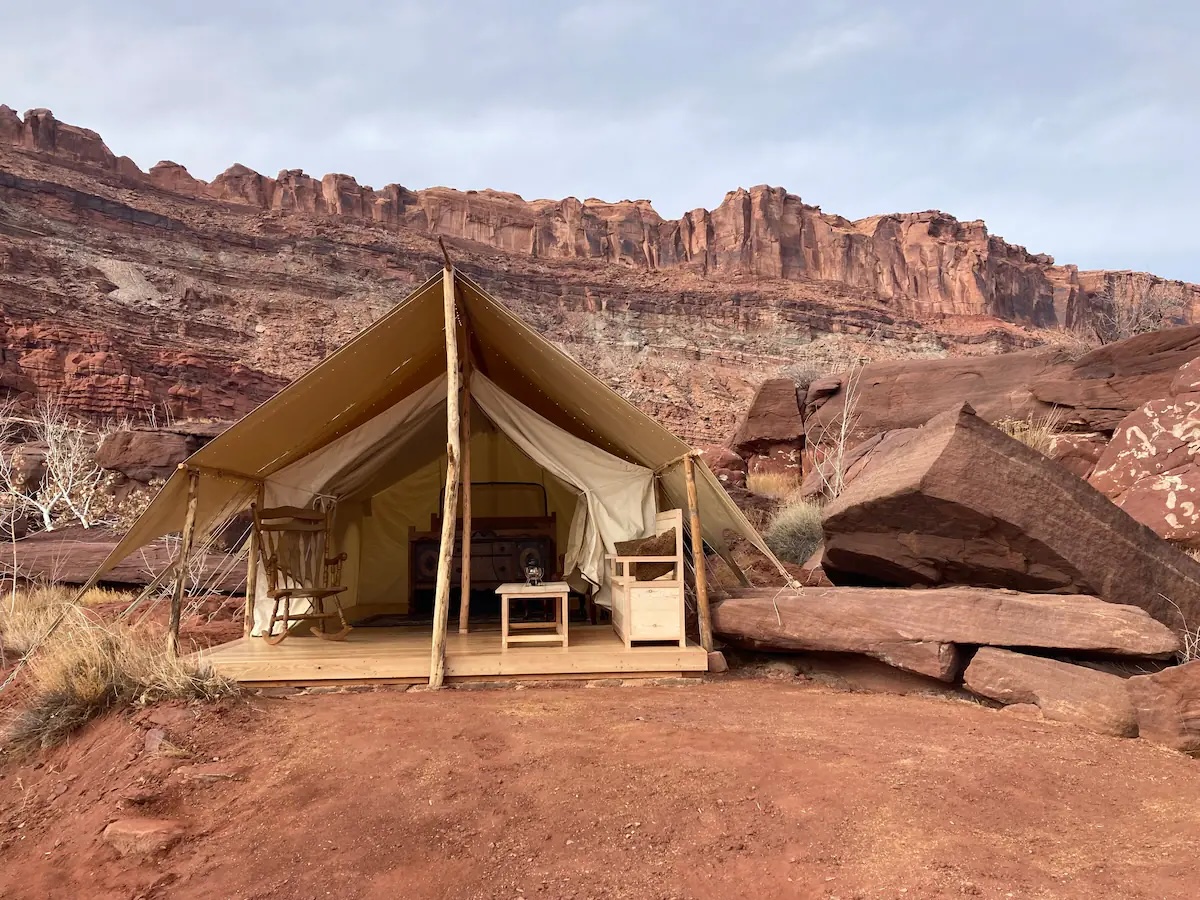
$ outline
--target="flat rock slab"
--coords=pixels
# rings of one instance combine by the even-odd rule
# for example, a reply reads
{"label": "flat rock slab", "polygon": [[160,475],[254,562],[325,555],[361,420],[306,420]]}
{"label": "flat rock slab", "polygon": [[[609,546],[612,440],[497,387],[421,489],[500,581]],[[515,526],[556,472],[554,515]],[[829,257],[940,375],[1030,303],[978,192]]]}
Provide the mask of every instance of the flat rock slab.
{"label": "flat rock slab", "polygon": [[103,840],[112,846],[123,856],[144,856],[166,851],[183,837],[184,831],[183,827],[178,821],[163,819],[134,817],[115,821],[109,824],[103,832]]}
{"label": "flat rock slab", "polygon": [[836,584],[861,580],[903,586],[958,584],[1008,588],[1021,591],[1092,594],[1112,603],[1138,606],[1180,633],[1188,622],[1200,622],[1200,563],[1160,538],[1075,475],[974,415],[965,403],[931,420],[910,440],[890,451],[881,447],[864,470],[824,511],[824,570]]}
{"label": "flat rock slab", "polygon": [[1179,666],[1172,667],[1151,675],[1140,675],[1129,678],[1126,684],[1136,712],[1140,737],[1185,752],[1194,753],[1200,750],[1200,659]]}
{"label": "flat rock slab", "polygon": [[1007,704],[1034,704],[1046,719],[1070,723],[1098,733],[1131,738],[1138,734],[1137,718],[1124,680],[1119,676],[1072,664],[991,647],[982,647],[967,667],[963,685],[974,694]]}
{"label": "flat rock slab", "polygon": [[751,589],[737,591],[713,608],[713,632],[733,645],[763,650],[852,652],[865,654],[901,668],[943,680],[953,680],[960,670],[954,645],[985,645],[1069,650],[1141,657],[1172,655],[1179,647],[1174,633],[1139,608],[1108,603],[1094,597],[1077,595],[1034,595],[984,588],[909,589],[838,587],[783,590]]}

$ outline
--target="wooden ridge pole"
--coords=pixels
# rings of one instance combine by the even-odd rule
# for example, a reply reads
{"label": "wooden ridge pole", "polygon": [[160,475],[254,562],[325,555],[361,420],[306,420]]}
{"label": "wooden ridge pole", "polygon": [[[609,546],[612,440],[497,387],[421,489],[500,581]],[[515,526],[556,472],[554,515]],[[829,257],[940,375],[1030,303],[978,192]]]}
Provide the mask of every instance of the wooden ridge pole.
{"label": "wooden ridge pole", "polygon": [[471,444],[471,400],[469,387],[472,371],[469,351],[464,358],[464,377],[462,387],[461,427],[462,453],[462,516],[460,605],[458,631],[462,634],[469,633],[472,549],[471,545],[472,529]]}
{"label": "wooden ridge pole", "polygon": [[[244,637],[249,637],[253,629],[254,608],[256,600],[257,581],[259,557],[260,553],[258,530],[252,515],[248,551],[246,588],[243,631]],[[265,483],[259,482],[256,489],[255,509],[261,511],[264,505],[265,495]]]}
{"label": "wooden ridge pole", "polygon": [[179,633],[183,594],[187,578],[188,564],[195,527],[200,471],[188,468],[188,490],[186,512],[181,539],[178,563],[176,567],[176,577],[172,599],[167,641],[169,653],[178,656]]}
{"label": "wooden ridge pole", "polygon": [[711,652],[713,648],[712,626],[706,579],[706,567],[698,506],[698,494],[695,477],[694,456],[690,454],[683,459],[690,519],[690,527],[695,575],[700,642],[705,652]]}
{"label": "wooden ridge pole", "polygon": [[455,274],[444,245],[439,238],[445,258],[443,278],[443,303],[448,387],[447,385],[447,478],[442,513],[442,524],[435,593],[433,629],[429,683],[431,689],[439,689],[444,681],[445,663],[444,659],[449,615],[449,597],[460,472],[461,442],[460,379],[456,321]]}

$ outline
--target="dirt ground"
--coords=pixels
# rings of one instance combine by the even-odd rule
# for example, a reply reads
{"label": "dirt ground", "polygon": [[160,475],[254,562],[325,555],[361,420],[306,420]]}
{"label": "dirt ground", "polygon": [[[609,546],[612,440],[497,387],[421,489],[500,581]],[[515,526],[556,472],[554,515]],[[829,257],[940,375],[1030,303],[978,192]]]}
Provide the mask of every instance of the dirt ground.
{"label": "dirt ground", "polygon": [[[726,898],[1192,898],[1200,881],[1200,762],[1141,742],[1100,737],[1054,723],[1031,721],[960,700],[840,692],[799,680],[728,679],[677,686],[539,687],[428,692],[390,690],[256,697],[219,706],[168,706],[112,716],[34,761],[0,763],[0,897],[177,898]],[[130,816],[165,817],[184,825],[182,842],[148,857],[122,857],[100,837],[108,822]]]}

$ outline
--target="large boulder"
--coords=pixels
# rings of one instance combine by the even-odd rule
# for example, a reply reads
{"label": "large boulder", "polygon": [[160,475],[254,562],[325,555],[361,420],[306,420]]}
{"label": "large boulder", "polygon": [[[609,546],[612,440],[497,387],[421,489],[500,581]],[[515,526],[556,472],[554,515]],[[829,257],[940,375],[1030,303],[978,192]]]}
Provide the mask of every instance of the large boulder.
{"label": "large boulder", "polygon": [[[79,585],[85,583],[116,547],[122,535],[102,527],[69,526],[51,531],[36,532],[17,542],[14,549],[16,566],[22,577],[31,581]],[[126,558],[103,577],[105,584],[133,586],[145,586],[174,560],[173,548],[164,542],[155,542]],[[244,589],[246,571],[244,566],[230,565],[229,556],[215,548],[196,561],[203,574],[202,578],[214,591],[240,593]]]}
{"label": "large boulder", "polygon": [[700,448],[701,455],[704,461],[720,482],[727,488],[738,488],[742,489],[746,488],[747,468],[746,461],[738,454],[728,447],[720,445],[711,445]]}
{"label": "large boulder", "polygon": [[[810,385],[805,401],[805,422],[810,443],[828,442],[826,430],[838,430],[842,417],[848,415],[853,424],[852,437],[857,441],[883,432],[920,426],[940,411],[956,403],[968,402],[989,422],[1005,418],[1022,419],[1051,412],[1052,407],[1035,399],[1028,386],[1037,379],[1049,378],[1069,365],[1068,356],[1060,350],[1040,348],[997,356],[924,360],[899,360],[871,364],[838,377],[822,379]],[[848,414],[846,402],[849,395],[851,406]]]}
{"label": "large boulder", "polygon": [[801,453],[804,441],[804,429],[795,382],[787,378],[767,379],[760,385],[750,406],[738,426],[733,439],[733,449],[745,460],[751,472],[763,471],[799,473]]}
{"label": "large boulder", "polygon": [[801,485],[800,492],[802,497],[810,499],[822,497],[837,493],[855,479],[859,473],[869,467],[876,455],[890,452],[911,440],[919,431],[915,428],[904,428],[875,435],[840,454],[835,450],[822,453],[815,450],[809,452],[810,464],[806,466],[807,473]]}
{"label": "large boulder", "polygon": [[1100,348],[1087,354],[1068,367],[1059,368],[1033,381],[1029,388],[1038,402],[1061,408],[1060,424],[1079,430],[1113,432],[1127,415],[1148,401],[1169,395],[1172,382],[1182,365],[1200,356],[1200,325],[1188,325],[1135,336]]}
{"label": "large boulder", "polygon": [[1181,665],[1152,674],[1135,676],[1128,679],[1127,687],[1136,712],[1140,737],[1186,752],[1200,751],[1200,659]]}
{"label": "large boulder", "polygon": [[1138,606],[1177,631],[1200,620],[1200,564],[1141,525],[1088,484],[1034,450],[984,422],[964,403],[931,420],[909,441],[888,452],[875,453],[870,465],[824,510],[824,570],[835,583],[868,583],[907,586],[954,584],[1000,587],[1024,591],[1092,594],[1110,602]]}
{"label": "large boulder", "polygon": [[104,437],[97,452],[97,462],[102,468],[117,472],[135,481],[145,484],[157,479],[165,480],[199,445],[195,438],[175,432],[146,429],[132,429],[113,432]]}
{"label": "large boulder", "polygon": [[1076,475],[1082,478],[1088,478],[1105,452],[1109,439],[1104,433],[1098,432],[1070,433],[1054,434],[1050,439],[1051,446],[1047,455]]}
{"label": "large boulder", "polygon": [[865,654],[900,668],[948,681],[957,677],[959,664],[955,645],[987,645],[1040,648],[1143,657],[1172,655],[1179,647],[1172,631],[1136,607],[1111,604],[1089,596],[1041,596],[981,588],[946,588],[935,590],[837,587],[825,588],[740,590],[713,607],[713,630],[722,640],[739,647],[761,650],[851,652]]}
{"label": "large boulder", "polygon": [[1125,737],[1137,736],[1137,718],[1124,681],[1120,676],[1092,668],[992,647],[983,647],[978,650],[964,673],[964,686],[973,693],[1006,704],[1032,704],[1037,706],[1045,718],[1074,724],[1099,733]]}
{"label": "large boulder", "polygon": [[1168,396],[1149,401],[1123,419],[1109,444],[1099,459],[1089,480],[1094,486],[1133,516],[1167,539],[1192,546],[1200,546],[1200,372],[1200,358],[1183,365],[1171,379]]}
{"label": "large boulder", "polygon": [[1140,335],[1099,348],[1073,361],[1061,350],[1039,348],[990,357],[892,361],[870,364],[856,371],[813,381],[803,401],[809,443],[824,441],[827,429],[836,428],[849,411],[855,442],[885,431],[918,426],[952,404],[967,402],[986,420],[1051,416],[1064,431],[1112,433],[1127,415],[1148,401],[1167,396],[1176,373],[1185,363],[1200,357],[1200,325],[1188,325]]}

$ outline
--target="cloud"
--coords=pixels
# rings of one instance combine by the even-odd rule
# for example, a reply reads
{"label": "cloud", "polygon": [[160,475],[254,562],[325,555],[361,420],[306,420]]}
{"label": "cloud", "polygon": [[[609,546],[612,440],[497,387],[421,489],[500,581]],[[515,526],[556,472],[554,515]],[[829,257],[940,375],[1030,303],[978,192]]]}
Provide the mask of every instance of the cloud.
{"label": "cloud", "polygon": [[650,27],[657,15],[657,11],[645,0],[589,0],[573,6],[563,13],[558,22],[559,28],[567,39],[587,42],[610,41],[626,36],[635,29]]}
{"label": "cloud", "polygon": [[900,28],[889,13],[881,12],[876,14],[805,30],[795,35],[784,49],[770,58],[768,68],[776,74],[797,74],[819,69],[892,44],[900,35]]}
{"label": "cloud", "polygon": [[1102,0],[1082,19],[1061,3],[961,4],[952,10],[933,0],[913,0],[901,10],[889,0],[758,0],[753,4],[695,4],[690,8],[647,0],[531,0],[505,5],[483,0],[438,4],[345,0],[336,7],[315,0],[208,0],[203,9],[179,0],[148,4],[97,4],[89,0],[14,0],[5,8],[5,28],[38,40],[9,41],[0,55],[0,102],[23,108],[48,106],[63,120],[99,130],[113,150],[147,167],[165,156],[209,180],[236,160],[270,175],[283,168],[349,173],[365,184],[503,189],[533,197],[649,198],[666,218],[719,202],[729,189],[763,183],[783,186],[830,212],[851,217],[938,207],[963,219],[984,218],[993,232],[1064,261],[1094,267],[1147,269],[1200,281],[1200,259],[1191,236],[1200,172],[1188,156],[1200,137],[1200,67],[1192,50],[1200,33],[1200,4],[1170,0],[1150,9]]}

